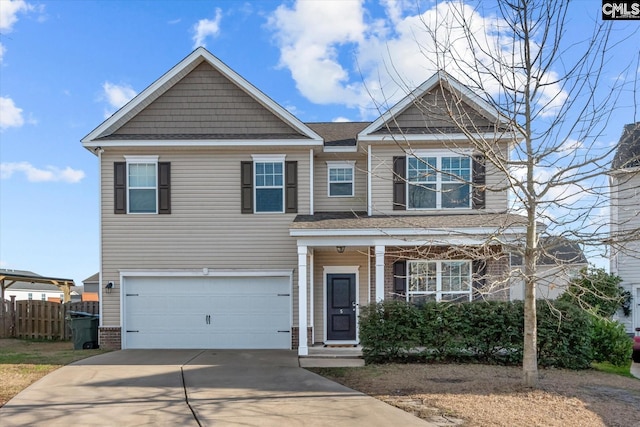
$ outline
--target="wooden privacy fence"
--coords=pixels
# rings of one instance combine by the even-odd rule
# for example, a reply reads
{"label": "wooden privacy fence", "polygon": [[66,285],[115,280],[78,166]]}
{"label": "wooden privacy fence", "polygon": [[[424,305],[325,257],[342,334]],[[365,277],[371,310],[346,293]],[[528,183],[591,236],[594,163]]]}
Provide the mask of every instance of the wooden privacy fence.
{"label": "wooden privacy fence", "polygon": [[71,338],[71,329],[67,319],[70,311],[84,312],[94,314],[99,314],[99,303],[94,301],[75,302],[62,304],[53,302],[30,300],[7,302],[0,324],[0,337],[10,337],[26,339],[40,339],[67,340]]}

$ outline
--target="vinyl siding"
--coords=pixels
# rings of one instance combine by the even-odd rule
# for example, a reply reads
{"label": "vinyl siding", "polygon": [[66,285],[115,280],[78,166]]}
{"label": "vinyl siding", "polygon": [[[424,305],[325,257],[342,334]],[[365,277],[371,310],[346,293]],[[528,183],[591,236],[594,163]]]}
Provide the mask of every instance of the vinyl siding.
{"label": "vinyl siding", "polygon": [[[314,211],[320,212],[366,211],[367,207],[367,175],[366,171],[367,165],[367,159],[366,155],[354,153],[326,153],[318,155],[314,159]],[[354,197],[328,197],[328,170],[327,161],[344,161],[346,160],[355,161],[354,170],[354,178],[355,182]]]}
{"label": "vinyl siding", "polygon": [[[624,237],[626,229],[631,233],[635,233],[640,227],[640,173],[621,174],[613,178],[615,185],[612,194],[612,229]],[[631,316],[626,317],[621,314],[617,315],[617,320],[624,324],[628,333],[634,333],[634,327],[640,327],[640,313],[636,313],[640,309],[636,295],[638,291],[636,287],[640,286],[640,239],[622,243],[621,247],[612,248],[614,258],[612,264],[612,273],[617,274],[622,280],[621,286],[635,297]]]}
{"label": "vinyl siding", "polygon": [[[432,213],[456,213],[465,212],[468,210],[397,210],[393,211],[393,156],[407,156],[401,148],[375,145],[372,148],[372,207],[374,215],[416,215]],[[507,177],[490,163],[486,163],[486,205],[485,209],[473,211],[471,208],[467,211],[491,213],[506,211],[508,206],[508,192],[502,189]],[[412,144],[412,149],[446,149],[441,143],[435,144]]]}
{"label": "vinyl siding", "polygon": [[206,62],[203,62],[134,116],[114,133],[118,135],[143,135],[152,137],[159,135],[253,135],[275,134],[300,135],[288,125]]}
{"label": "vinyl siding", "polygon": [[[121,270],[182,269],[275,269],[297,270],[297,251],[295,239],[289,237],[289,225],[297,214],[240,214],[240,161],[251,160],[251,154],[268,154],[264,151],[241,151],[229,153],[222,150],[184,149],[177,150],[141,149],[104,153],[102,159],[102,232],[103,282],[113,281],[120,290],[119,275]],[[172,213],[168,215],[142,214],[113,214],[113,162],[124,160],[123,155],[141,155],[159,155],[159,161],[171,162],[171,199]],[[298,160],[298,207],[301,214],[308,213],[309,199],[309,151],[301,150],[287,153],[286,161]],[[120,325],[119,292],[103,293],[103,326]],[[294,277],[294,293],[297,287],[297,278]],[[297,306],[295,294],[293,306]]]}
{"label": "vinyl siding", "polygon": [[[390,127],[394,128],[398,127],[402,129],[411,128],[442,128],[457,127],[461,124],[465,126],[486,126],[491,124],[490,121],[480,115],[477,111],[466,105],[459,102],[459,98],[449,92],[450,91],[439,89],[434,89],[412,103],[409,107],[396,117]],[[454,114],[459,114],[462,122],[457,125],[449,116],[448,111],[449,107]],[[386,128],[384,127],[379,131],[386,132]]]}
{"label": "vinyl siding", "polygon": [[369,303],[369,285],[368,262],[367,248],[349,248],[342,254],[337,253],[335,248],[328,249],[314,249],[314,290],[313,288],[314,307],[313,313],[314,319],[314,342],[319,343],[324,341],[325,321],[324,305],[325,303],[324,266],[359,266],[358,275],[359,273],[358,294],[359,299],[358,303],[362,308]]}

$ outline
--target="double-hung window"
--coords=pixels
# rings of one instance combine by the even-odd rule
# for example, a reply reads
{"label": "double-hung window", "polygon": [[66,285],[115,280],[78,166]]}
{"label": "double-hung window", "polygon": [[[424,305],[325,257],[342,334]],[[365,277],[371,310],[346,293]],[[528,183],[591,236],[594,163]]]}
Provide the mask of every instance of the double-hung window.
{"label": "double-hung window", "polygon": [[471,186],[472,164],[470,156],[464,156],[449,153],[442,155],[424,155],[408,156],[407,161],[407,197],[409,209],[434,209],[471,208]]}
{"label": "double-hung window", "polygon": [[254,184],[255,198],[255,213],[284,213],[284,156],[264,156],[254,156],[254,162],[255,180]]}
{"label": "double-hung window", "polygon": [[354,197],[354,161],[327,161],[328,175],[328,193],[329,197]]}
{"label": "double-hung window", "polygon": [[462,260],[441,261],[437,260],[417,260],[408,262],[408,279],[407,300],[413,302],[440,301],[470,301],[472,294],[472,266],[470,261]]}
{"label": "double-hung window", "polygon": [[127,163],[127,187],[128,195],[127,200],[129,213],[157,213],[158,191],[157,181],[158,159],[156,156],[146,156],[142,157],[126,157]]}

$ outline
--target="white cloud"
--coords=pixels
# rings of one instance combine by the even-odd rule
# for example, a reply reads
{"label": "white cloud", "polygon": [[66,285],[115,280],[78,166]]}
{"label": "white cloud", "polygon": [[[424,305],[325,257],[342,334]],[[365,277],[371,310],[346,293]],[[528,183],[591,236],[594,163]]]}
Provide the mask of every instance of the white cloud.
{"label": "white cloud", "polygon": [[27,162],[19,162],[15,163],[0,163],[0,179],[9,179],[15,173],[23,173],[29,182],[54,182],[77,183],[81,181],[85,176],[84,170],[76,170],[69,167],[62,169],[52,166],[47,166],[43,169],[39,169]]}
{"label": "white cloud", "polygon": [[23,0],[1,0],[0,15],[0,31],[7,33],[12,31],[14,25],[18,19],[17,15],[21,12],[27,12],[34,9],[34,7]]}
{"label": "white cloud", "polygon": [[12,99],[8,97],[0,97],[0,131],[10,127],[21,127],[24,123],[24,119],[22,115],[23,110],[17,107]]}
{"label": "white cloud", "polygon": [[215,18],[213,20],[207,19],[202,19],[197,22],[193,27],[194,34],[193,38],[194,42],[194,49],[200,46],[206,47],[205,40],[208,37],[215,37],[219,34],[220,30],[220,25],[222,14],[220,8],[216,8],[215,14]]}
{"label": "white cloud", "polygon": [[[380,111],[389,107],[440,69],[444,69],[463,83],[473,87],[480,80],[484,90],[494,96],[499,96],[500,83],[492,76],[513,76],[497,64],[521,64],[523,59],[520,47],[509,40],[507,23],[492,15],[483,16],[474,8],[461,2],[442,2],[421,13],[415,8],[415,2],[399,0],[381,0],[385,13],[383,18],[373,19],[364,8],[362,0],[345,2],[315,2],[299,0],[291,6],[282,5],[271,15],[268,24],[273,31],[280,53],[280,65],[290,71],[300,93],[312,102],[324,104],[336,103],[359,108],[364,118],[376,117]],[[562,104],[566,95],[556,83],[540,90],[539,105],[546,105],[549,113]],[[477,76],[477,62],[492,68],[492,75]],[[509,84],[522,84],[522,75],[502,78]],[[541,76],[540,82],[549,83],[555,78],[552,74]],[[475,50],[469,45],[467,33],[475,35]]]}
{"label": "white cloud", "polygon": [[137,95],[136,91],[128,85],[120,85],[109,82],[105,82],[103,85],[103,95],[110,107],[108,110],[105,110],[105,117],[110,116],[116,110],[123,106]]}

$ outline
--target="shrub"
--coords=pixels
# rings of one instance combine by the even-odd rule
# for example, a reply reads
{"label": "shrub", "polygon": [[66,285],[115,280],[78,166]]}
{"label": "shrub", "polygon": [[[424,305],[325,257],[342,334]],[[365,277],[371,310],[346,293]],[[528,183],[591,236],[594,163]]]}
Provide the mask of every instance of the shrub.
{"label": "shrub", "polygon": [[588,369],[592,361],[591,336],[591,316],[573,304],[561,301],[552,302],[540,300],[537,307],[538,355],[538,362],[540,366],[574,369]]}
{"label": "shrub", "polygon": [[620,286],[621,278],[615,275],[607,273],[604,269],[587,268],[581,270],[580,277],[572,280],[567,290],[558,299],[562,301],[569,302],[593,313],[594,315],[606,318],[611,318],[620,307],[626,314],[628,310],[624,310],[629,298],[625,294],[624,289]]}
{"label": "shrub", "polygon": [[593,351],[593,360],[598,363],[607,361],[616,366],[624,366],[628,363],[631,356],[633,344],[626,333],[624,326],[618,322],[596,317],[592,318],[592,331],[591,340]]}
{"label": "shrub", "polygon": [[390,301],[368,305],[362,310],[360,316],[360,338],[363,349],[363,357],[367,363],[373,362],[396,361],[408,358],[411,350],[418,345],[421,328],[418,309],[404,302],[398,301]]}

